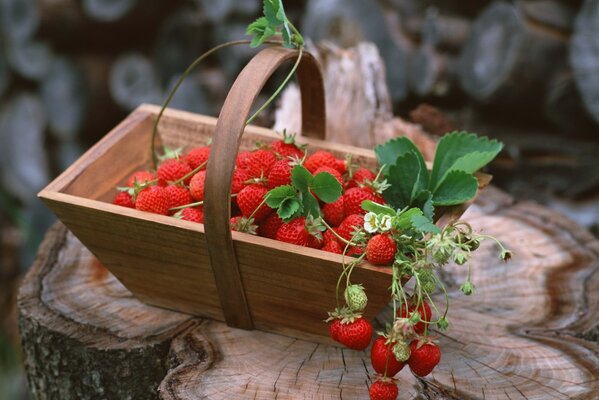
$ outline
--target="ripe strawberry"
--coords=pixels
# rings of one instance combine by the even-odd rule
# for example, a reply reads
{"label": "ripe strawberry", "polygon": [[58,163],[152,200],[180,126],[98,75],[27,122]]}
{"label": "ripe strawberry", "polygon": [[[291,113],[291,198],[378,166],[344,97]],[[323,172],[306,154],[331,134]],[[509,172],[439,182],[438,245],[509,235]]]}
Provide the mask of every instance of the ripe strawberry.
{"label": "ripe strawberry", "polygon": [[231,192],[232,194],[236,194],[243,189],[246,185],[245,181],[246,182],[249,178],[247,171],[243,169],[236,168],[233,173]]}
{"label": "ripe strawberry", "polygon": [[[252,216],[256,222],[260,222],[271,212],[271,208],[266,205],[266,203],[259,205],[263,202],[264,198],[268,191],[265,187],[257,184],[253,184],[245,187],[237,194],[237,203],[243,215],[247,217]],[[260,208],[256,211],[255,210],[260,206]]]}
{"label": "ripe strawberry", "polygon": [[369,262],[375,265],[389,265],[393,263],[397,249],[396,243],[389,235],[383,234],[376,234],[368,241],[366,249],[366,257]]}
{"label": "ripe strawberry", "polygon": [[426,325],[423,321],[430,322],[432,318],[432,312],[430,307],[428,303],[423,300],[421,304],[417,309],[414,304],[410,304],[407,311],[404,303],[398,310],[398,317],[403,318],[410,318],[415,310],[418,312],[422,321],[415,324],[414,327],[414,331],[419,334],[424,333]]}
{"label": "ripe strawberry", "polygon": [[370,322],[362,317],[356,317],[353,322],[342,323],[341,326],[338,337],[340,343],[351,349],[358,350],[364,350],[370,343],[373,331],[373,328]]}
{"label": "ripe strawberry", "polygon": [[334,234],[334,233],[327,229],[323,234],[323,246],[320,250],[326,251],[337,254],[343,254],[343,247],[340,242]]}
{"label": "ripe strawberry", "polygon": [[346,254],[348,256],[357,257],[361,256],[364,252],[365,251],[363,246],[353,246],[352,248],[351,246]]}
{"label": "ripe strawberry", "polygon": [[202,170],[194,174],[189,183],[189,189],[190,193],[194,200],[199,201],[203,201],[204,197],[204,190],[206,174],[206,170]]}
{"label": "ripe strawberry", "polygon": [[336,230],[339,236],[340,236],[346,240],[351,240],[354,234],[354,231],[361,227],[363,227],[364,223],[364,219],[363,215],[357,214],[353,214],[351,215],[347,215],[343,221],[340,224]]}
{"label": "ripe strawberry", "polygon": [[289,135],[285,132],[283,132],[283,139],[273,142],[271,145],[272,150],[276,153],[282,158],[294,157],[301,159],[304,155],[304,151],[299,147],[295,143],[295,135],[293,134]]}
{"label": "ripe strawberry", "polygon": [[[157,170],[158,177],[166,182],[175,181],[190,173],[192,170],[188,164],[184,161],[177,159],[173,158],[171,159],[167,159],[161,163]],[[191,177],[190,177],[185,180],[185,184],[188,184]]]}
{"label": "ripe strawberry", "polygon": [[331,226],[338,226],[344,220],[345,214],[344,203],[343,196],[340,196],[335,202],[331,203],[325,203],[321,208],[323,219]]}
{"label": "ripe strawberry", "polygon": [[369,392],[370,400],[396,400],[399,392],[397,385],[393,381],[389,380],[376,380],[370,387]]}
{"label": "ripe strawberry", "polygon": [[415,340],[410,343],[411,356],[408,362],[411,371],[418,376],[423,377],[429,374],[440,361],[441,356],[441,352],[438,346],[431,342],[419,343],[419,340]]}
{"label": "ripe strawberry", "polygon": [[199,223],[203,223],[204,221],[204,215],[203,208],[201,207],[189,207],[182,210],[181,211],[181,219],[185,220]]}
{"label": "ripe strawberry", "polygon": [[343,196],[344,198],[345,215],[356,214],[360,214],[364,215],[367,212],[361,207],[362,202],[366,200],[370,200],[376,203],[384,204],[384,200],[381,196],[374,193],[371,189],[367,188],[353,187],[355,188],[347,189]]}
{"label": "ripe strawberry", "polygon": [[321,249],[323,246],[323,241],[321,236],[320,238],[318,237],[313,235],[309,235],[308,240],[307,247],[309,247],[315,249]]}
{"label": "ripe strawberry", "polygon": [[127,186],[132,187],[134,187],[134,183],[136,182],[139,184],[143,184],[149,181],[151,181],[157,179],[157,178],[152,172],[148,171],[137,171],[130,176],[127,181]]}
{"label": "ripe strawberry", "polygon": [[342,174],[346,174],[345,173],[347,170],[347,163],[345,160],[341,159],[337,159],[335,164],[334,168]]}
{"label": "ripe strawberry", "polygon": [[113,199],[113,204],[130,208],[135,208],[135,202],[130,194],[126,192],[118,192],[115,196],[114,201]]}
{"label": "ripe strawberry", "polygon": [[256,178],[267,177],[271,169],[277,160],[276,156],[273,152],[266,150],[261,149],[253,152],[248,156],[246,168],[251,179],[252,178]]}
{"label": "ripe strawberry", "polygon": [[338,318],[333,320],[329,323],[329,334],[332,339],[338,342],[339,340],[339,335],[342,328],[341,327],[341,319]]}
{"label": "ripe strawberry", "polygon": [[272,167],[268,175],[267,185],[269,189],[272,189],[283,185],[287,185],[291,183],[291,178],[292,162],[289,158],[285,158],[275,162]]}
{"label": "ripe strawberry", "polygon": [[283,223],[277,232],[276,236],[276,240],[277,240],[302,246],[308,246],[309,241],[311,236],[307,229],[305,225],[306,221],[304,217],[300,217],[293,220],[288,223]]}
{"label": "ripe strawberry", "polygon": [[383,336],[378,336],[374,342],[371,351],[371,362],[374,370],[378,373],[388,377],[393,377],[404,367],[404,363],[396,359],[392,351],[395,342],[387,343],[387,339]]}
{"label": "ripe strawberry", "polygon": [[138,210],[156,213],[157,214],[168,215],[169,213],[170,202],[168,193],[164,187],[160,186],[150,186],[139,193],[137,197],[135,205]]}
{"label": "ripe strawberry", "polygon": [[247,167],[247,162],[248,158],[251,153],[250,151],[240,151],[237,156],[236,160],[236,164],[237,168],[244,169]]}
{"label": "ripe strawberry", "polygon": [[344,182],[343,177],[341,173],[337,170],[334,168],[330,166],[323,166],[316,169],[313,174],[314,176],[321,172],[327,172],[334,176],[336,179],[341,185],[343,188]]}
{"label": "ripe strawberry", "polygon": [[181,186],[169,185],[165,189],[169,196],[169,200],[170,208],[177,207],[188,204],[192,203],[193,199],[191,195],[187,189]]}
{"label": "ripe strawberry", "polygon": [[313,173],[319,168],[325,166],[335,166],[337,161],[334,155],[326,151],[320,150],[311,155],[307,157],[304,163],[304,167]]}
{"label": "ripe strawberry", "polygon": [[373,181],[376,176],[373,172],[366,168],[360,167],[353,174],[350,180],[347,182],[346,189],[349,189],[354,187],[358,187],[360,183],[362,183],[366,180]]}
{"label": "ripe strawberry", "polygon": [[260,235],[271,239],[276,239],[276,235],[278,230],[284,222],[282,220],[276,212],[271,212],[259,225]]}
{"label": "ripe strawberry", "polygon": [[[189,165],[192,170],[198,167],[203,164],[207,163],[211,150],[210,146],[204,146],[200,147],[194,148],[187,153],[183,159]],[[204,166],[202,169],[206,168]]]}

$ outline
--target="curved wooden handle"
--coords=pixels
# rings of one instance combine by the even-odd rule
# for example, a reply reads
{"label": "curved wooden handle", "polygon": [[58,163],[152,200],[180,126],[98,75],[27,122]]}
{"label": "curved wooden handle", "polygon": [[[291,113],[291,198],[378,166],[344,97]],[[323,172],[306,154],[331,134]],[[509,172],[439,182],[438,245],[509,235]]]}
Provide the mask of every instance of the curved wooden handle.
{"label": "curved wooden handle", "polygon": [[[208,163],[205,185],[204,207],[205,219],[204,223],[209,256],[227,325],[252,330],[253,323],[247,302],[230,231],[230,199],[232,178],[240,142],[251,107],[267,80],[281,64],[288,60],[297,58],[298,51],[279,47],[265,48],[253,58],[240,73],[233,85],[224,103],[217,122]],[[312,55],[304,52],[297,71],[302,101],[302,133],[307,136],[325,137],[325,109],[323,77],[318,63]]]}

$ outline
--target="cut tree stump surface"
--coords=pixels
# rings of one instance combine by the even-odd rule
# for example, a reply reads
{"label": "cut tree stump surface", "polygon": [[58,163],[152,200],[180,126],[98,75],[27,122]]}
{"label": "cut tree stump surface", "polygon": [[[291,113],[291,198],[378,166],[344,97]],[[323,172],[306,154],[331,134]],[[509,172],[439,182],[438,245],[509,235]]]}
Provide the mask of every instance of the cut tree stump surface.
{"label": "cut tree stump surface", "polygon": [[[367,399],[371,372],[369,353],[326,346],[268,333],[233,329],[223,324],[149,306],[137,301],[64,227],[58,223],[48,233],[36,261],[23,282],[18,301],[20,327],[30,387],[36,399],[310,399]],[[497,236],[514,252],[514,258],[506,264],[498,260],[496,247],[486,241],[474,257],[474,280],[478,291],[471,297],[460,296],[458,286],[465,276],[466,268],[450,265],[444,278],[448,284],[451,301],[449,331],[438,335],[443,354],[441,363],[429,377],[416,380],[407,367],[399,373],[400,399],[422,398],[433,399],[595,399],[599,390],[599,344],[583,339],[596,337],[596,324],[599,319],[599,241],[574,223],[546,208],[533,203],[516,203],[507,195],[490,186],[464,216],[476,229]]]}

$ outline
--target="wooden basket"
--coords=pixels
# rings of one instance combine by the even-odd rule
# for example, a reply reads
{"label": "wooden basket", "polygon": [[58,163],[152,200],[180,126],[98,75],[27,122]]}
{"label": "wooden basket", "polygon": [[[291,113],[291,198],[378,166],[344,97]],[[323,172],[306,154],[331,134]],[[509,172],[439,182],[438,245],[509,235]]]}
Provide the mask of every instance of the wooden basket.
{"label": "wooden basket", "polygon": [[[138,108],[41,192],[39,196],[95,256],[139,299],[150,304],[227,322],[231,326],[248,329],[255,328],[327,343],[326,312],[335,308],[335,288],[343,258],[339,255],[284,243],[261,237],[230,231],[230,187],[238,149],[250,149],[256,141],[269,142],[279,139],[272,130],[244,125],[254,100],[271,74],[285,61],[297,57],[297,51],[274,47],[263,50],[252,59],[237,78],[225,102],[218,119],[172,110],[165,111],[160,128],[162,145],[189,148],[202,145],[212,138],[211,154],[207,167],[204,225],[118,206],[111,204],[115,185],[121,185],[135,171],[151,166],[151,131],[160,107],[143,105]],[[310,54],[304,53],[298,71],[302,100],[302,131],[305,136],[325,138],[325,121],[323,81],[318,64]],[[364,263],[354,270],[352,281],[364,283],[370,301],[364,315],[371,318],[389,302],[390,268],[378,267]],[[350,152],[355,162],[374,169],[377,164],[372,151],[347,146],[330,144],[318,139],[304,139],[310,150],[326,149],[340,157]],[[461,215],[465,206],[444,211],[443,221]]]}

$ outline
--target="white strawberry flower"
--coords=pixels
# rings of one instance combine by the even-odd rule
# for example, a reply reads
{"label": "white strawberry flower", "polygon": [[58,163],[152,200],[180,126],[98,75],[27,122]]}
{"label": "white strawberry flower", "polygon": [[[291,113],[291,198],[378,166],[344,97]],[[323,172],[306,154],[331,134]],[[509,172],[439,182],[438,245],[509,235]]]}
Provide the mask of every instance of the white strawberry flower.
{"label": "white strawberry flower", "polygon": [[391,221],[391,217],[388,215],[383,215],[380,219],[379,224],[379,228],[381,232],[385,232],[390,230],[392,225]]}
{"label": "white strawberry flower", "polygon": [[364,228],[367,232],[372,233],[374,233],[378,231],[379,227],[376,214],[372,212],[368,212],[364,217]]}

